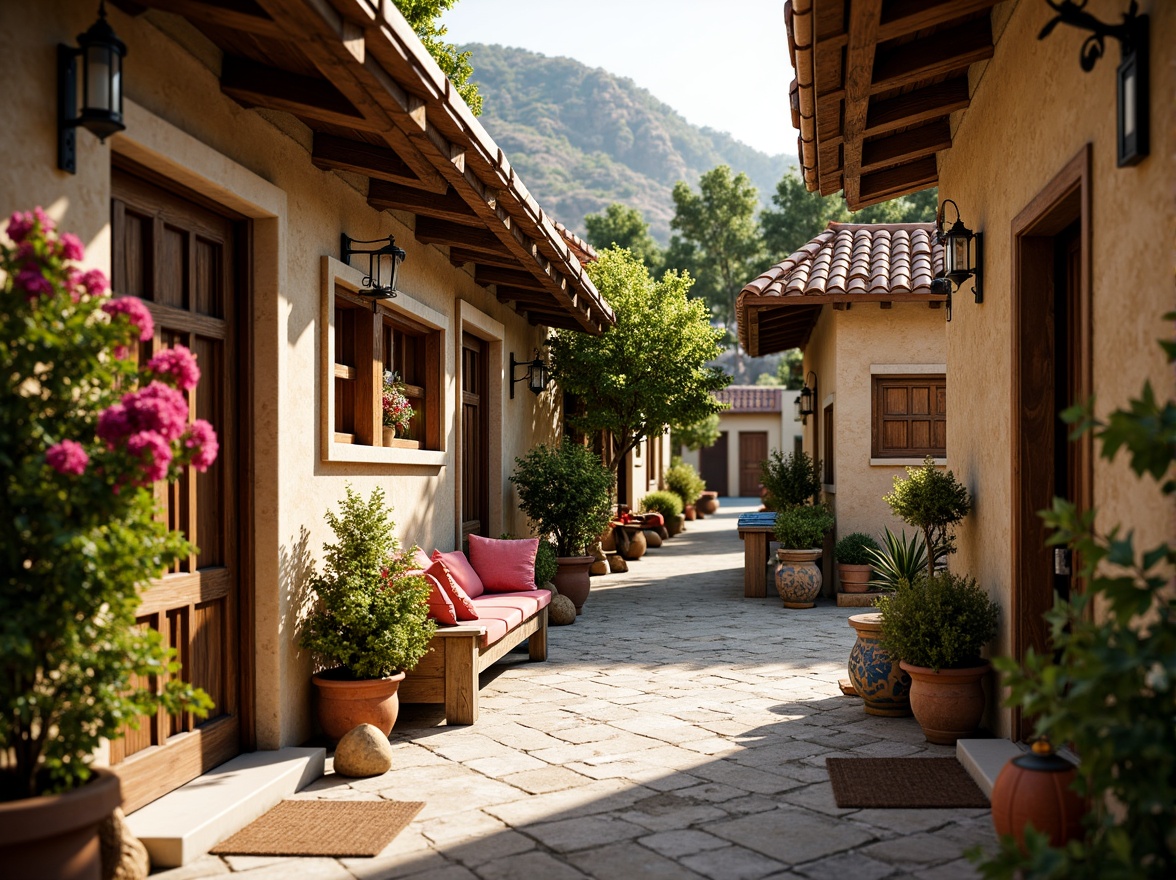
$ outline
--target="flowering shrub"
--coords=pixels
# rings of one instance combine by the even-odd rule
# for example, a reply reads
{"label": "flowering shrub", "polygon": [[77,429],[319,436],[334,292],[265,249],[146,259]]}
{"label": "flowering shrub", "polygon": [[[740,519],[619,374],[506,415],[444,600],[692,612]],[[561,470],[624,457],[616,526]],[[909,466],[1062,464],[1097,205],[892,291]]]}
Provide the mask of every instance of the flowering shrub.
{"label": "flowering shrub", "polygon": [[404,393],[404,387],[397,373],[385,370],[382,397],[382,423],[384,427],[394,427],[402,434],[407,431],[415,412]]}
{"label": "flowering shrub", "polygon": [[[187,711],[204,716],[212,703],[204,693],[178,680],[179,666],[156,632],[134,625],[140,589],[192,549],[179,533],[167,531],[151,490],[155,481],[176,479],[187,465],[203,471],[214,463],[218,451],[215,430],[204,420],[191,421],[184,392],[195,387],[201,374],[192,353],[182,347],[159,351],[141,368],[132,357],[140,342],[153,338],[153,321],[146,305],[134,298],[111,299],[104,274],[75,267],[85,252],[76,236],[56,233],[53,221],[39,209],[11,215],[0,250],[0,364],[7,390],[0,402],[0,526],[6,535],[0,569],[0,652],[5,668],[0,680],[0,750],[11,750],[12,760],[0,775],[0,800],[68,790],[89,777],[89,762],[100,740],[117,738],[122,726],[163,706],[170,712]],[[145,684],[152,677],[168,681],[160,693]]]}

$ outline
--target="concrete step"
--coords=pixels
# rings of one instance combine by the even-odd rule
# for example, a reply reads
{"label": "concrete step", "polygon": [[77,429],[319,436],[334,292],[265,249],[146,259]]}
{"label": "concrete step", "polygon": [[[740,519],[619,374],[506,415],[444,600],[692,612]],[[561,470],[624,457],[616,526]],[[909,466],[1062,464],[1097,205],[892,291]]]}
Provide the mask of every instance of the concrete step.
{"label": "concrete step", "polygon": [[969,773],[986,796],[990,798],[997,776],[1007,762],[1025,752],[1026,747],[1005,739],[959,739],[957,743],[957,759]]}
{"label": "concrete step", "polygon": [[127,819],[131,833],[147,846],[153,867],[179,867],[189,863],[205,853],[213,846],[258,818],[286,797],[296,792],[324,774],[325,749],[290,747],[274,751],[261,751],[240,755],[129,815]]}

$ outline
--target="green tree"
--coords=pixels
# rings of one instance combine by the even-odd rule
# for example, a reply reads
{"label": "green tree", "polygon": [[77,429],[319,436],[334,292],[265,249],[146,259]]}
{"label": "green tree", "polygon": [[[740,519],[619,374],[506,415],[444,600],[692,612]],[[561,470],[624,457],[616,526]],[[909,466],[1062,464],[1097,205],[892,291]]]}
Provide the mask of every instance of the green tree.
{"label": "green tree", "polygon": [[773,387],[782,387],[783,384],[778,376],[768,372],[760,374],[756,379],[754,384],[758,386]]}
{"label": "green tree", "polygon": [[677,426],[672,429],[671,444],[676,450],[682,447],[695,451],[712,446],[718,439],[720,435],[720,422],[718,413],[712,413],[696,423],[684,426]]}
{"label": "green tree", "polygon": [[603,213],[586,215],[584,221],[587,231],[587,241],[598,250],[614,246],[627,249],[642,262],[651,273],[657,273],[662,266],[662,252],[650,233],[649,224],[638,209],[615,202],[608,205]]}
{"label": "green tree", "polygon": [[610,431],[613,441],[605,456],[614,474],[623,458],[646,437],[659,433],[668,425],[691,425],[722,409],[712,393],[726,386],[730,378],[705,364],[719,355],[721,332],[710,326],[704,303],[689,297],[691,277],[671,271],[655,282],[643,264],[626,249],[608,248],[587,268],[592,281],[616,312],[616,326],[599,336],[559,330],[552,341],[552,374],[565,393],[577,395],[584,403],[583,413],[569,418],[574,427],[586,433]]}
{"label": "green tree", "polygon": [[482,110],[482,99],[476,83],[469,80],[474,70],[469,62],[470,52],[462,52],[453,44],[442,39],[447,35],[447,28],[439,22],[440,15],[455,5],[458,0],[393,0],[396,6],[465,101],[474,115],[480,115]]}
{"label": "green tree", "polygon": [[931,222],[935,220],[938,204],[937,188],[931,188],[866,207],[852,215],[852,223],[900,223]]}
{"label": "green tree", "polygon": [[720,165],[702,175],[697,193],[681,180],[675,186],[672,194],[676,211],[670,226],[677,234],[672,237],[666,266],[690,271],[699,280],[696,294],[701,292],[719,318],[731,329],[735,324],[736,298],[739,291],[761,268],[763,261],[762,237],[754,215],[759,195],[745,173],[734,174],[728,165]]}
{"label": "green tree", "polygon": [[804,386],[803,365],[803,356],[801,350],[793,348],[783,352],[778,368],[777,378],[786,390],[799,390]]}
{"label": "green tree", "polygon": [[772,206],[763,210],[760,217],[765,249],[774,261],[783,260],[825,229],[830,221],[848,222],[850,215],[842,198],[822,196],[808,191],[795,166],[781,178],[772,197]]}

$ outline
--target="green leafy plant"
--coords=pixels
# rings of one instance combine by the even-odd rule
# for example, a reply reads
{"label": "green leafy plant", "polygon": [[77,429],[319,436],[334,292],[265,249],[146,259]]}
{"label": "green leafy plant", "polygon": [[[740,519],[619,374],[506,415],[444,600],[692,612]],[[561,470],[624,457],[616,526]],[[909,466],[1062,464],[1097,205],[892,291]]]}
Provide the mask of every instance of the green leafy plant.
{"label": "green leafy plant", "polygon": [[871,565],[873,558],[870,551],[877,552],[882,549],[877,541],[870,535],[859,532],[855,532],[847,535],[838,540],[834,549],[834,556],[837,563],[849,565]]}
{"label": "green leafy plant", "polygon": [[[1168,541],[1143,551],[1136,548],[1133,532],[1116,526],[1105,532],[1095,529],[1095,511],[1081,512],[1070,502],[1057,498],[1042,517],[1055,531],[1049,543],[1073,548],[1086,589],[1065,600],[1058,597],[1047,615],[1052,651],[1041,655],[1029,648],[1021,665],[1009,657],[993,661],[1009,689],[1008,704],[1035,718],[1037,732],[1072,748],[1081,759],[1075,789],[1092,803],[1083,838],[1053,850],[1046,836],[1027,829],[1025,854],[1007,837],[999,852],[980,866],[989,878],[1090,878],[1168,878],[1176,876],[1176,601],[1170,581],[1176,550]],[[1077,427],[1075,436],[1093,430],[1104,458],[1111,459],[1125,449],[1133,472],[1155,481],[1166,499],[1176,494],[1176,481],[1170,476],[1176,457],[1176,401],[1158,399],[1148,382],[1137,399],[1112,412],[1105,423],[1094,418],[1090,404],[1073,407],[1062,416]],[[1176,360],[1176,342],[1163,341],[1170,365]],[[969,854],[975,861],[986,857],[978,850]]]}
{"label": "green leafy plant", "polygon": [[538,587],[543,587],[552,581],[558,569],[556,550],[548,540],[540,540],[537,550],[535,565],[535,582]]}
{"label": "green leafy plant", "polygon": [[1000,608],[974,580],[944,571],[931,575],[921,574],[911,581],[901,582],[895,592],[878,600],[877,606],[881,614],[880,644],[890,654],[910,664],[936,670],[972,667],[981,664],[980,649],[996,635]]}
{"label": "green leafy plant", "polygon": [[668,490],[674,493],[681,499],[683,506],[695,504],[701,494],[706,488],[706,484],[692,465],[677,460],[664,474],[664,480]]}
{"label": "green leafy plant", "polygon": [[342,667],[344,676],[356,679],[380,678],[413,669],[426,652],[436,624],[428,618],[429,585],[421,574],[411,574],[414,564],[410,553],[401,553],[382,488],[374,490],[366,502],[349,485],[338,515],[331,510],[324,515],[337,540],[332,544],[324,544],[325,570],[313,578],[310,585],[319,602],[305,620],[300,644],[312,654],[320,668]]}
{"label": "green leafy plant", "polygon": [[[212,703],[205,693],[182,682],[175,652],[165,648],[159,633],[135,622],[141,591],[177,561],[196,551],[179,532],[169,531],[155,496],[156,483],[176,481],[187,466],[203,472],[215,462],[218,449],[215,430],[204,420],[190,421],[186,394],[198,384],[201,371],[187,348],[159,349],[140,367],[132,354],[154,335],[151,314],[138,298],[111,299],[103,273],[77,267],[85,255],[80,240],[68,233],[57,235],[53,221],[38,207],[33,213],[13,213],[0,246],[0,369],[6,388],[0,403],[0,518],[4,534],[0,578],[0,755],[0,801],[69,790],[89,779],[91,759],[103,739],[114,739],[160,708],[205,716]],[[160,694],[149,683],[164,681]]]}
{"label": "green leafy plant", "polygon": [[784,549],[814,549],[822,546],[826,535],[834,526],[836,520],[830,509],[824,504],[790,506],[777,512],[774,528],[775,538]]}
{"label": "green leafy plant", "polygon": [[958,482],[950,470],[944,471],[934,465],[929,455],[922,466],[907,468],[907,479],[895,476],[893,490],[883,498],[898,517],[923,532],[925,546],[930,550],[927,562],[927,573],[933,576],[936,562],[955,551],[953,527],[961,521],[971,509],[971,501],[967,488]]}
{"label": "green leafy plant", "polygon": [[510,479],[519,494],[520,507],[536,528],[540,537],[554,540],[558,557],[583,556],[589,545],[596,541],[609,522],[613,475],[589,449],[566,439],[556,447],[542,444],[533,448],[524,456],[516,459],[516,468]]}
{"label": "green leafy plant", "polygon": [[901,583],[912,581],[921,574],[925,573],[927,562],[926,546],[924,540],[919,532],[913,532],[909,540],[904,529],[898,537],[887,527],[884,536],[885,547],[877,550],[868,550],[867,555],[874,570],[874,576],[869,583],[870,588],[888,591],[896,590]]}
{"label": "green leafy plant", "polygon": [[642,512],[652,511],[660,513],[667,518],[676,517],[682,514],[683,508],[683,503],[679,495],[672,491],[660,490],[648,494],[641,499],[639,507]]}
{"label": "green leafy plant", "polygon": [[778,449],[773,449],[761,467],[761,481],[767,492],[764,505],[770,510],[780,511],[790,506],[814,503],[821,490],[820,463],[804,452],[784,454]]}
{"label": "green leafy plant", "polygon": [[671,444],[674,449],[686,448],[693,451],[712,446],[717,442],[721,434],[719,417],[718,413],[712,413],[700,421],[687,425],[674,427],[671,432]]}

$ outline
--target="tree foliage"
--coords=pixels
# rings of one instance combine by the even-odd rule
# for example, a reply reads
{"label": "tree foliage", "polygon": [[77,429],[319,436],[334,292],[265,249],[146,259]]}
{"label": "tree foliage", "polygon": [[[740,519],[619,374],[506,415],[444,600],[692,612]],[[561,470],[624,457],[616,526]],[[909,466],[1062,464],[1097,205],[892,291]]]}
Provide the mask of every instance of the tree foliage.
{"label": "tree foliage", "polygon": [[396,6],[476,117],[481,114],[483,101],[476,83],[470,80],[473,68],[469,61],[470,51],[460,51],[457,46],[444,40],[448,32],[446,27],[439,22],[441,15],[455,5],[459,0],[394,0]]}
{"label": "tree foliage", "polygon": [[981,650],[997,633],[1000,606],[972,579],[944,571],[932,574],[920,574],[911,581],[900,581],[894,593],[880,598],[876,604],[881,614],[880,644],[890,654],[912,665],[930,668],[934,670],[964,668],[982,665]]}
{"label": "tree foliage", "polygon": [[661,250],[650,233],[648,224],[638,209],[615,202],[608,205],[601,214],[589,214],[583,219],[587,230],[587,241],[598,250],[614,247],[627,249],[644,264],[651,274],[655,274],[662,268],[663,256]]}
{"label": "tree foliage", "polygon": [[685,448],[693,451],[712,446],[718,439],[720,435],[720,422],[718,413],[712,413],[700,421],[690,425],[672,428],[671,445],[676,449]]}
{"label": "tree foliage", "polygon": [[950,470],[944,471],[934,465],[929,455],[922,466],[906,467],[908,478],[894,477],[892,492],[883,497],[893,512],[907,523],[922,530],[928,553],[928,576],[934,575],[935,562],[955,551],[953,529],[971,510],[971,500],[967,488],[957,481]]}
{"label": "tree foliage", "polygon": [[784,352],[779,363],[777,377],[781,385],[787,390],[799,390],[804,387],[803,364],[803,356],[800,349],[794,348]]}
{"label": "tree foliage", "polygon": [[611,494],[614,484],[614,476],[590,450],[565,438],[561,444],[553,446],[541,444],[533,448],[524,456],[516,459],[516,468],[510,479],[519,494],[520,508],[534,525],[543,540],[554,540],[557,554],[562,557],[581,556],[597,540],[609,522]]}
{"label": "tree foliage", "polygon": [[820,461],[812,458],[805,452],[790,452],[785,456],[780,449],[771,449],[768,458],[761,463],[761,481],[767,492],[764,503],[769,510],[781,511],[793,506],[808,505],[815,502],[821,490]]}
{"label": "tree foliage", "polygon": [[616,313],[616,325],[598,337],[574,331],[558,331],[552,341],[552,374],[565,393],[574,394],[584,402],[583,413],[568,417],[574,427],[586,433],[611,432],[613,447],[605,455],[614,474],[624,457],[646,437],[661,433],[667,425],[694,424],[722,408],[711,393],[725,387],[730,378],[705,364],[718,355],[720,332],[710,327],[703,302],[689,297],[690,276],[668,271],[656,282],[638,259],[626,249],[608,248],[587,268],[592,281]]}

